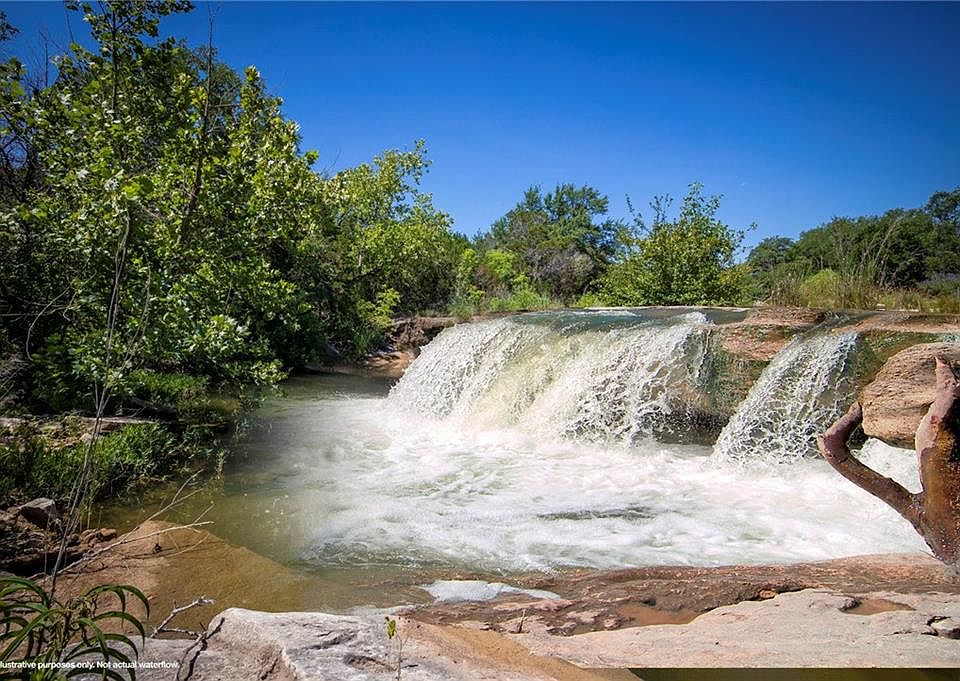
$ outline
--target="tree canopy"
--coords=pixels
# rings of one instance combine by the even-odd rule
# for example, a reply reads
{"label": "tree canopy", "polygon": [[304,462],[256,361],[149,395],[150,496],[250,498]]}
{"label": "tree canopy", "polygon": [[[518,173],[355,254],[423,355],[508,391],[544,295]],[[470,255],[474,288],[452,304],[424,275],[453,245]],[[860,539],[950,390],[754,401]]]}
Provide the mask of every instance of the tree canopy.
{"label": "tree canopy", "polygon": [[539,186],[530,187],[516,206],[494,223],[489,233],[480,239],[489,255],[485,262],[489,282],[493,285],[503,284],[512,277],[521,276],[540,292],[564,301],[571,301],[583,293],[605,270],[622,249],[623,222],[604,217],[608,211],[608,199],[595,188],[564,183],[544,194]]}
{"label": "tree canopy", "polygon": [[0,177],[0,249],[12,256],[0,261],[0,306],[6,334],[24,348],[32,362],[36,396],[53,409],[72,405],[94,385],[111,384],[121,395],[133,368],[203,374],[216,381],[273,382],[283,367],[297,366],[332,348],[362,354],[392,311],[419,309],[447,298],[462,241],[450,232],[451,221],[416,187],[428,164],[422,142],[407,151],[386,151],[373,162],[326,177],[312,170],[318,155],[301,150],[298,125],[283,115],[281,99],[270,94],[255,67],[238,74],[217,60],[212,44],[193,51],[174,39],[157,40],[161,17],[190,8],[184,1],[71,5],[85,16],[98,47],[90,51],[78,45],[57,58],[57,78],[49,87],[28,87],[26,70],[15,59],[4,63],[0,91]]}
{"label": "tree canopy", "polygon": [[600,283],[600,290],[605,301],[615,305],[704,305],[733,304],[744,300],[746,269],[734,261],[745,233],[727,226],[716,217],[721,198],[717,196],[704,197],[700,183],[691,184],[677,217],[671,220],[667,215],[671,204],[669,197],[657,197],[651,204],[655,216],[648,228],[640,216],[636,215],[636,234],[625,257],[610,269]]}
{"label": "tree canopy", "polygon": [[[801,291],[803,281],[814,277],[821,272],[830,272],[838,288],[836,304],[845,307],[871,307],[879,291],[915,288],[936,292],[949,287],[960,278],[960,189],[935,193],[923,208],[893,209],[877,216],[837,217],[820,226],[802,233],[796,241],[775,236],[760,242],[751,252],[746,262],[753,268],[757,297],[777,299],[782,291]],[[781,302],[806,303],[802,297]]]}

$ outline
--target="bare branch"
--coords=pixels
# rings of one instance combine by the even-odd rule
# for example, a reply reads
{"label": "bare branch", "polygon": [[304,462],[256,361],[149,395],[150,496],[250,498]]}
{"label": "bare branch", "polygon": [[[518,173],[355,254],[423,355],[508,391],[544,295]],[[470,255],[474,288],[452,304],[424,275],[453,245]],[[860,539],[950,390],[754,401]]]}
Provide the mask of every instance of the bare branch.
{"label": "bare branch", "polygon": [[855,402],[844,416],[837,420],[817,441],[820,451],[826,460],[843,476],[861,488],[879,498],[893,508],[916,527],[919,522],[919,496],[908,491],[897,482],[878,473],[861,462],[851,453],[846,443],[852,433],[862,423],[862,409],[859,402]]}
{"label": "bare branch", "polygon": [[190,529],[213,524],[213,521],[203,521],[182,525],[178,525],[158,530],[145,534],[139,535],[135,535],[136,530],[124,536],[116,541],[89,554],[76,561],[70,565],[62,569],[61,572],[70,572],[75,570],[80,566],[100,556],[121,546],[172,532],[183,529]]}
{"label": "bare branch", "polygon": [[210,605],[216,601],[205,596],[200,596],[189,604],[174,608],[171,612],[158,626],[154,628],[151,638],[155,638],[162,633],[184,633],[198,636],[199,632],[192,631],[178,628],[167,628],[167,626],[177,615],[194,607]]}

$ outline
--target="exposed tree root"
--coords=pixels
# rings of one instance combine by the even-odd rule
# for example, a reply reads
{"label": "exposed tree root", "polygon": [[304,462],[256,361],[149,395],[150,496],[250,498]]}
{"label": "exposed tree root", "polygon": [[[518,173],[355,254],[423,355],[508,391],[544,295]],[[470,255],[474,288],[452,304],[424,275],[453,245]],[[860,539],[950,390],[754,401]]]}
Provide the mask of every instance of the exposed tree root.
{"label": "exposed tree root", "polygon": [[949,363],[936,357],[936,388],[935,399],[917,428],[915,440],[922,490],[912,494],[898,483],[876,472],[855,458],[846,445],[849,437],[862,421],[862,406],[857,402],[818,439],[819,449],[828,462],[844,477],[889,505],[909,521],[930,547],[936,557],[960,573],[960,445],[960,380]]}

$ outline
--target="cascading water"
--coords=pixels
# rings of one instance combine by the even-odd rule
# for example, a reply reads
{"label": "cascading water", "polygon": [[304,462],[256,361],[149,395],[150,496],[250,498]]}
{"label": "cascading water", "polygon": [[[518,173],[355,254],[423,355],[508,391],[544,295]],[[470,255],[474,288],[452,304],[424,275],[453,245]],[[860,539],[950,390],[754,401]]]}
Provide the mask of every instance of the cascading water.
{"label": "cascading water", "polygon": [[[662,564],[725,564],[811,560],[861,553],[921,550],[924,543],[896,513],[840,476],[819,458],[806,458],[810,436],[849,401],[842,374],[854,344],[852,337],[818,330],[788,345],[770,364],[713,449],[683,435],[711,406],[708,398],[722,350],[715,337],[724,321],[737,321],[736,312],[653,310],[540,313],[458,325],[431,341],[394,389],[356,377],[304,377],[289,382],[286,397],[265,405],[262,426],[251,431],[233,468],[224,474],[224,493],[208,516],[225,538],[285,562],[338,571],[448,569],[481,571],[496,575],[514,571]],[[861,454],[874,469],[915,488],[914,456],[869,440]]]}
{"label": "cascading water", "polygon": [[627,443],[675,428],[685,415],[684,400],[699,389],[699,372],[705,349],[707,318],[701,313],[687,313],[663,320],[651,320],[636,316],[611,328],[595,329],[574,322],[561,325],[537,324],[518,318],[493,320],[447,330],[432,342],[391,392],[390,400],[400,408],[409,408],[425,416],[437,418],[452,416],[471,427],[515,425],[542,436]]}
{"label": "cascading water", "polygon": [[829,333],[793,339],[768,365],[719,436],[714,449],[718,461],[734,461],[742,464],[773,463],[787,463],[806,455],[816,453],[816,436],[824,431],[841,414],[853,397],[853,389],[844,371],[856,345],[856,335],[852,333],[836,334]]}

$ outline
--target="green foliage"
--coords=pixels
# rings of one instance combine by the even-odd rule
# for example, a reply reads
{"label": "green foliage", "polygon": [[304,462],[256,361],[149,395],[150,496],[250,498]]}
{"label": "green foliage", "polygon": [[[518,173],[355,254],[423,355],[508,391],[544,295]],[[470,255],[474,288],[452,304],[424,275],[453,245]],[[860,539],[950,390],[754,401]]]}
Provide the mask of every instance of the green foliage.
{"label": "green foliage", "polygon": [[386,632],[388,639],[392,639],[397,633],[397,622],[394,618],[386,617],[385,620],[385,624]]}
{"label": "green foliage", "polygon": [[539,187],[530,187],[519,204],[494,224],[490,232],[479,240],[485,250],[479,276],[487,289],[496,295],[503,295],[509,281],[522,274],[534,291],[559,300],[572,300],[586,290],[622,249],[623,224],[613,219],[599,220],[608,212],[608,199],[590,186],[575,187],[571,184],[558,184],[554,191],[543,194]]}
{"label": "green foliage", "polygon": [[799,288],[800,304],[807,307],[826,308],[837,308],[842,306],[843,300],[841,293],[843,283],[841,277],[834,271],[830,269],[825,269],[803,280]]}
{"label": "green foliage", "polygon": [[176,407],[189,398],[155,382],[157,376],[194,376],[211,388],[229,384],[273,384],[284,376],[283,368],[303,365],[334,344],[347,354],[361,354],[380,338],[389,314],[443,306],[453,296],[477,297],[469,285],[477,263],[463,257],[468,242],[450,231],[451,220],[416,188],[428,166],[423,142],[406,151],[388,151],[367,163],[326,178],[311,169],[318,155],[300,150],[298,126],[283,116],[281,100],[269,94],[259,73],[252,66],[239,75],[218,61],[212,47],[191,50],[175,40],[157,40],[159,22],[165,15],[190,8],[186,2],[107,3],[69,6],[84,15],[97,46],[90,51],[76,44],[57,58],[58,78],[46,88],[26,89],[24,68],[13,59],[0,70],[0,133],[10,154],[0,164],[0,247],[12,255],[0,263],[0,325],[30,356],[34,407],[56,411],[91,408],[90,395],[102,388],[116,395],[115,407],[131,397]]}
{"label": "green foliage", "polygon": [[[95,474],[90,487],[91,499],[117,493],[133,485],[150,479],[169,468],[167,464],[176,454],[175,438],[158,423],[127,426],[98,439],[94,444],[93,450]],[[82,462],[81,445],[73,447],[74,461]]]}
{"label": "green foliage", "polygon": [[634,239],[625,258],[611,267],[599,284],[600,295],[610,305],[719,305],[740,303],[745,299],[747,269],[733,260],[743,239],[743,232],[731,229],[716,218],[721,197],[703,197],[700,184],[692,184],[677,219],[668,221],[666,214],[670,202],[668,198],[656,198],[652,204],[656,216],[648,229],[637,216],[639,236]]}
{"label": "green foliage", "polygon": [[49,446],[49,440],[43,436],[34,424],[24,422],[9,430],[0,437],[0,498],[8,499],[16,489],[29,497],[34,491],[61,490],[67,488],[72,481],[75,470],[71,467],[61,465],[62,459],[54,449]]}
{"label": "green foliage", "polygon": [[607,302],[602,296],[595,292],[587,292],[579,297],[574,303],[574,307],[581,308],[603,307],[607,306]]}
{"label": "green foliage", "polygon": [[[191,429],[176,435],[158,423],[129,425],[98,438],[93,447],[89,493],[90,500],[123,494],[142,485],[199,465],[219,466],[221,454],[217,448],[205,443],[207,438],[202,430]],[[0,498],[9,498],[15,492],[25,497],[48,496],[59,499],[68,499],[74,482],[80,477],[87,445],[81,425],[67,423],[57,428],[41,427],[37,424],[24,422],[0,437]]]}
{"label": "green foliage", "polygon": [[6,666],[24,664],[26,669],[0,674],[1,678],[29,678],[36,681],[76,677],[93,673],[95,668],[90,668],[99,660],[105,666],[95,672],[101,678],[121,681],[125,677],[110,664],[122,667],[131,681],[136,679],[134,658],[138,655],[138,648],[128,635],[110,631],[129,624],[144,640],[145,634],[143,624],[128,608],[136,600],[149,615],[149,603],[141,591],[130,585],[103,585],[92,588],[80,596],[65,602],[54,599],[35,581],[17,577],[1,577],[0,582],[0,661]]}
{"label": "green foliage", "polygon": [[374,165],[364,164],[338,173],[322,185],[321,192],[323,230],[330,241],[332,254],[313,251],[305,267],[316,268],[315,259],[321,257],[330,288],[320,302],[344,327],[369,326],[369,305],[382,306],[378,299],[384,291],[392,289],[396,294],[395,311],[408,313],[445,305],[458,283],[461,255],[466,247],[466,240],[450,232],[450,217],[434,208],[429,195],[419,193],[416,187],[428,166],[422,140],[411,151],[389,151],[376,158]]}
{"label": "green foliage", "polygon": [[[779,237],[764,240],[754,248],[747,261],[753,271],[752,283],[755,297],[777,304],[808,304],[813,306],[868,309],[880,304],[913,309],[952,309],[955,290],[938,288],[938,282],[949,282],[960,275],[960,188],[951,192],[936,192],[922,209],[895,209],[878,216],[835,218],[821,226],[803,233],[796,242]],[[830,271],[832,291],[824,286],[824,271]]]}
{"label": "green foliage", "polygon": [[487,300],[487,311],[492,312],[511,312],[544,310],[562,307],[560,303],[529,288],[522,288],[504,297],[495,297]]}

